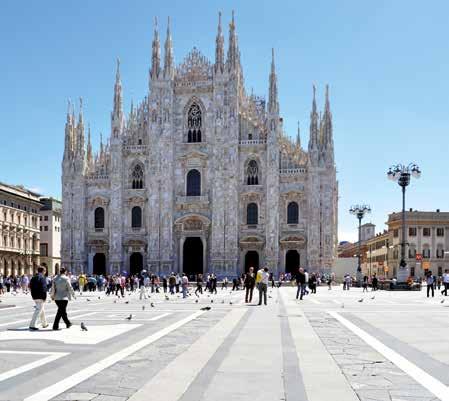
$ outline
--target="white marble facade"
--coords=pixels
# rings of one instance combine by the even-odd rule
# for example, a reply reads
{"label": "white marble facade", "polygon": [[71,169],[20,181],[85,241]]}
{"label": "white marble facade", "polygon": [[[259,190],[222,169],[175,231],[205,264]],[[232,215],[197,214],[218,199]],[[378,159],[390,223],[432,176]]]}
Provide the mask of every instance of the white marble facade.
{"label": "white marble facade", "polygon": [[154,33],[148,95],[125,116],[122,107],[122,88],[118,63],[114,92],[110,139],[93,155],[89,131],[86,147],[82,104],[77,118],[70,104],[65,129],[65,148],[62,166],[63,204],[62,239],[62,264],[74,272],[114,273],[120,271],[136,272],[143,268],[163,274],[171,272],[212,272],[230,277],[241,273],[250,266],[267,266],[275,272],[292,271],[300,265],[316,271],[329,271],[336,255],[338,191],[334,158],[332,118],[327,87],[324,111],[318,115],[314,87],[308,149],[302,148],[299,131],[294,142],[284,132],[278,103],[277,82],[273,51],[269,77],[268,100],[245,91],[234,17],[230,23],[226,57],[220,16],[216,41],[215,61],[211,62],[194,47],[181,64],[175,65],[170,30],[168,25],[162,61],[157,25]]}

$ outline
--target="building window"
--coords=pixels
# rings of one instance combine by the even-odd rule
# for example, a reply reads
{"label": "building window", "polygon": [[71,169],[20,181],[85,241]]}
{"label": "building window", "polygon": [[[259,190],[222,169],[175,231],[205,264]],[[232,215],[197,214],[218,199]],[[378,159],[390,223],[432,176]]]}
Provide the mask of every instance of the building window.
{"label": "building window", "polygon": [[104,229],[105,221],[105,215],[104,210],[102,207],[98,207],[95,209],[94,216],[94,225],[95,229]]}
{"label": "building window", "polygon": [[425,227],[424,229],[423,227],[423,236],[429,237],[431,235],[430,233],[430,229],[429,227]]}
{"label": "building window", "polygon": [[44,226],[44,231],[48,231],[48,226]]}
{"label": "building window", "polygon": [[444,228],[437,228],[436,231],[436,235],[439,237],[443,237],[444,235]]}
{"label": "building window", "polygon": [[393,231],[393,235],[396,239],[399,235],[399,230],[398,229],[394,229]]}
{"label": "building window", "polygon": [[132,209],[132,228],[141,228],[142,226],[142,211],[141,207],[137,206],[134,206]]}
{"label": "building window", "polygon": [[258,223],[258,207],[256,203],[249,203],[247,206],[247,225],[257,225]]}
{"label": "building window", "polygon": [[443,245],[439,245],[436,251],[436,257],[438,258],[442,258],[440,259],[444,258],[444,250],[442,246]]}
{"label": "building window", "polygon": [[287,223],[290,224],[298,224],[299,216],[299,208],[297,203],[295,202],[291,202],[288,204],[287,213]]}
{"label": "building window", "polygon": [[48,256],[48,244],[46,243],[41,243],[40,246],[40,256],[44,256],[44,257]]}
{"label": "building window", "polygon": [[142,189],[144,186],[144,172],[143,168],[141,164],[136,164],[133,169],[133,170],[131,174],[132,185],[132,189]]}
{"label": "building window", "polygon": [[187,178],[187,190],[186,192],[187,196],[200,196],[201,194],[201,175],[199,171],[195,169],[188,171]]}
{"label": "building window", "polygon": [[408,256],[411,260],[412,259],[416,258],[416,250],[414,246],[410,246],[409,250],[408,251]]}
{"label": "building window", "polygon": [[410,270],[410,276],[413,277],[415,276],[415,267],[411,267]]}
{"label": "building window", "polygon": [[48,215],[45,215],[44,217],[44,221],[48,221]]}
{"label": "building window", "polygon": [[200,142],[202,141],[202,131],[201,133],[202,125],[202,117],[201,110],[198,104],[194,103],[190,106],[188,111],[187,120],[187,130],[188,128],[187,136],[187,140],[189,143]]}
{"label": "building window", "polygon": [[427,244],[427,246],[424,246],[422,253],[423,258],[427,258],[426,259],[430,258],[430,249]]}
{"label": "building window", "polygon": [[248,164],[247,171],[247,185],[259,185],[259,176],[258,178],[259,173],[258,164],[255,160],[251,160]]}
{"label": "building window", "polygon": [[409,227],[409,236],[416,236],[417,234],[417,228],[415,227]]}

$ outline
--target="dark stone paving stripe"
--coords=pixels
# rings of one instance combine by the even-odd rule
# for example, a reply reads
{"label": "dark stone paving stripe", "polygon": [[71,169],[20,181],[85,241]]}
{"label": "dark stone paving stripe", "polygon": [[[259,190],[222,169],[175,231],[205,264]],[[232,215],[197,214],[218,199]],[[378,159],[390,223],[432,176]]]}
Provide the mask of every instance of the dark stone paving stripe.
{"label": "dark stone paving stripe", "polygon": [[304,382],[300,370],[296,347],[295,347],[289,323],[286,309],[281,296],[279,298],[280,322],[283,359],[283,376],[285,396],[285,401],[307,401],[308,399],[305,391]]}
{"label": "dark stone paving stripe", "polygon": [[201,400],[204,394],[217,372],[219,367],[230,351],[231,347],[238,337],[243,328],[246,324],[252,313],[252,308],[249,308],[245,314],[240,320],[239,322],[229,335],[219,347],[212,357],[209,360],[189,386],[184,394],[178,401],[196,401]]}
{"label": "dark stone paving stripe", "polygon": [[359,327],[364,330],[377,339],[425,371],[436,379],[449,386],[449,365],[441,362],[433,358],[427,354],[393,336],[350,313],[345,313],[343,316]]}

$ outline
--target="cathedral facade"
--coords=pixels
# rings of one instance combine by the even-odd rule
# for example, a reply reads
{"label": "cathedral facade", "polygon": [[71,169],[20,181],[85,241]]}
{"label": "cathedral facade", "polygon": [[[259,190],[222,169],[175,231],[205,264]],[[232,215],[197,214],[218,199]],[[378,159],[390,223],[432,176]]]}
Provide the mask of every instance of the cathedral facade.
{"label": "cathedral facade", "polygon": [[82,103],[77,117],[70,104],[65,129],[65,147],[62,165],[62,265],[73,272],[104,273],[128,272],[135,273],[143,269],[161,274],[184,272],[190,275],[200,272],[210,272],[229,277],[242,273],[250,267],[267,266],[276,273],[296,270],[299,265],[312,271],[329,272],[336,256],[338,195],[329,94],[326,87],[324,111],[318,114],[314,87],[310,123],[310,133],[307,150],[302,147],[299,133],[294,141],[284,133],[278,100],[277,77],[273,51],[268,83],[268,100],[246,92],[234,17],[229,26],[229,36],[226,53],[220,15],[215,46],[215,59],[212,63],[194,47],[181,64],[175,65],[169,24],[164,42],[164,56],[162,60],[157,24],[154,31],[148,95],[125,116],[122,106],[122,88],[118,61],[111,117],[110,138],[93,154],[89,129],[86,146]]}

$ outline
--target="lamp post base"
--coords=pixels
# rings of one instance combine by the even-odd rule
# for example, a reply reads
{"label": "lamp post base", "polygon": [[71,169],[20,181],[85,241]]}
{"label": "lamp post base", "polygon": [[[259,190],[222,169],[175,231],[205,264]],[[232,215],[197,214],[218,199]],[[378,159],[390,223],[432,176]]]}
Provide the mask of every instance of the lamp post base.
{"label": "lamp post base", "polygon": [[406,283],[409,276],[409,269],[406,267],[399,267],[397,274],[397,282],[400,283]]}

